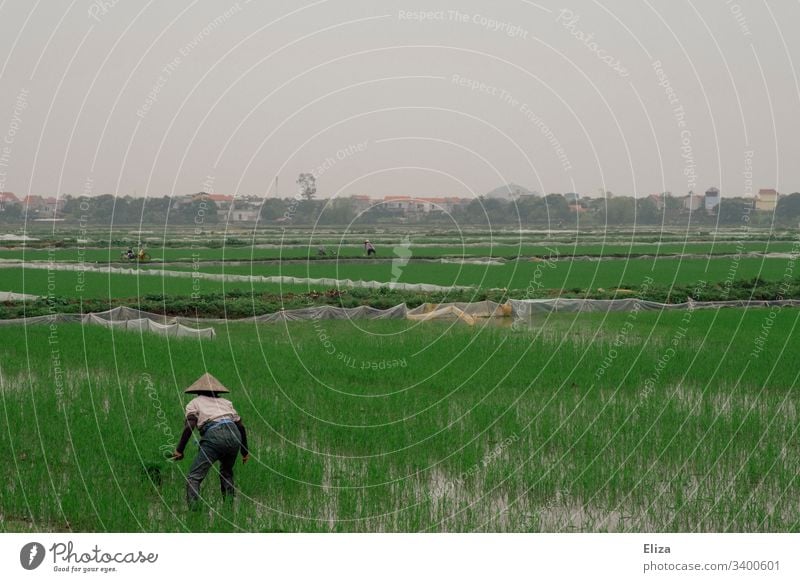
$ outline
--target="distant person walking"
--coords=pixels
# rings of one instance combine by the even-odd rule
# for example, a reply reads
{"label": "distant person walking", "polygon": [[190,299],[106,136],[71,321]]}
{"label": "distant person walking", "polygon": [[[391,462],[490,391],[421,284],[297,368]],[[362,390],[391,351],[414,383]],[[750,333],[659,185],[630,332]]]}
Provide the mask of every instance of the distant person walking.
{"label": "distant person walking", "polygon": [[375,248],[371,242],[368,239],[364,241],[364,250],[368,257],[375,256],[376,252]]}
{"label": "distant person walking", "polygon": [[207,372],[183,392],[197,395],[187,405],[185,411],[185,426],[178,445],[172,456],[173,460],[178,461],[184,458],[184,449],[195,427],[201,434],[198,453],[187,474],[186,497],[190,509],[198,509],[200,494],[200,487],[210,468],[216,461],[220,461],[220,484],[223,500],[232,500],[234,496],[234,482],[233,469],[237,456],[241,451],[243,464],[249,460],[246,431],[240,417],[230,401],[219,397],[219,394],[230,392],[215,378]]}

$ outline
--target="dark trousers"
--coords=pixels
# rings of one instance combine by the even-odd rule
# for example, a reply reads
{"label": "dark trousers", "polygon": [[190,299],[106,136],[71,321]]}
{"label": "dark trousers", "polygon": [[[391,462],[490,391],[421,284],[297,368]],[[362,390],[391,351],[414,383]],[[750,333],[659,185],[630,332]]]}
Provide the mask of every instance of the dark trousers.
{"label": "dark trousers", "polygon": [[198,453],[192,464],[187,476],[186,497],[190,508],[196,507],[200,496],[200,486],[211,467],[216,461],[220,461],[220,485],[223,498],[234,498],[234,483],[233,468],[241,446],[241,436],[237,427],[230,422],[210,429],[201,437]]}

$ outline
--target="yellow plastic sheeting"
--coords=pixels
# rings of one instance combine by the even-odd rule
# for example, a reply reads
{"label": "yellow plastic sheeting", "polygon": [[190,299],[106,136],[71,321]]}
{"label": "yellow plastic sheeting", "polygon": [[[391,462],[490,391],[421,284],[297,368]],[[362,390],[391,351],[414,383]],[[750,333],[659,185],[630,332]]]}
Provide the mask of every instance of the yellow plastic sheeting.
{"label": "yellow plastic sheeting", "polygon": [[413,321],[448,320],[457,319],[471,326],[476,324],[476,318],[459,308],[449,304],[448,306],[421,313],[409,313],[406,318]]}

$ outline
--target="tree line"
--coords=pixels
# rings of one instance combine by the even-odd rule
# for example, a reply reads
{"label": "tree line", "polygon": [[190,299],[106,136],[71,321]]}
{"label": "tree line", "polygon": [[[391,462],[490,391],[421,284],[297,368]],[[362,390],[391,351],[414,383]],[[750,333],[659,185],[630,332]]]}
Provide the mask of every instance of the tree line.
{"label": "tree line", "polygon": [[[690,212],[683,207],[682,199],[667,197],[660,209],[653,199],[618,196],[607,198],[581,199],[579,203],[560,194],[541,196],[526,196],[516,200],[480,197],[465,204],[456,205],[450,212],[438,211],[406,214],[379,202],[365,209],[351,198],[319,199],[311,197],[289,198],[267,198],[258,207],[261,225],[289,225],[414,224],[457,224],[478,226],[573,227],[580,225],[679,225],[684,224],[738,226],[761,226],[776,225],[796,227],[800,219],[800,192],[780,198],[775,213],[754,211],[752,199],[723,197],[720,203],[711,213],[702,208]],[[107,194],[90,198],[67,196],[59,217],[70,223],[83,223],[94,227],[117,225],[215,225],[225,223],[227,216],[213,200],[163,197],[140,198]],[[25,219],[24,208],[18,205],[5,205],[0,213],[0,222],[7,224],[22,224]],[[37,217],[29,213],[27,220]]]}
{"label": "tree line", "polygon": [[710,212],[703,208],[690,211],[685,208],[681,199],[666,196],[661,207],[651,198],[619,197],[583,199],[577,203],[561,194],[550,194],[546,196],[528,196],[515,200],[480,197],[465,204],[455,206],[450,212],[438,211],[408,214],[390,208],[384,204],[376,203],[367,209],[360,209],[353,200],[346,198],[330,200],[304,199],[267,199],[261,209],[261,220],[266,223],[286,221],[295,224],[317,224],[324,225],[397,223],[487,225],[571,227],[578,225],[680,225],[684,224],[738,226],[766,226],[770,225],[797,226],[800,219],[800,192],[780,198],[775,213],[754,210],[752,198],[722,198],[721,203]]}

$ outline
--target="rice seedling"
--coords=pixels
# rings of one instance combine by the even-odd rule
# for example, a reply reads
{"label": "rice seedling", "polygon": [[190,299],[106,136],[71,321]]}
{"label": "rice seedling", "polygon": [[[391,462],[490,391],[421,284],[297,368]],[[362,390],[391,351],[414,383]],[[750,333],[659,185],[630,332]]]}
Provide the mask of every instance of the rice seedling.
{"label": "rice seedling", "polygon": [[[332,321],[262,326],[235,324],[219,326],[216,340],[196,342],[75,325],[3,328],[0,349],[3,426],[0,444],[14,459],[0,486],[0,529],[93,531],[798,531],[798,374],[793,362],[798,311],[784,308],[771,317],[769,310],[731,310],[660,313],[555,315],[537,318],[524,328],[390,321]],[[248,427],[254,459],[235,473],[240,493],[233,507],[222,506],[213,476],[203,486],[208,506],[197,516],[185,511],[183,481],[188,465],[164,460],[180,433],[185,387],[207,369],[232,389],[231,397]]]}
{"label": "rice seedling", "polygon": [[398,271],[391,262],[365,264],[313,262],[294,264],[202,265],[201,272],[237,275],[284,276],[311,278],[327,278],[406,283],[424,283],[445,286],[472,286],[484,289],[503,288],[511,290],[523,290],[529,287],[549,289],[575,289],[582,290],[623,288],[640,285],[649,277],[655,285],[688,285],[702,281],[725,281],[732,272],[736,279],[750,279],[757,276],[764,280],[775,281],[785,277],[788,259],[768,258],[733,259],[729,258],[695,259],[640,259],[601,261],[515,261],[500,265],[450,264],[408,262]]}
{"label": "rice seedling", "polygon": [[0,268],[0,290],[41,296],[97,298],[134,298],[149,295],[166,295],[189,296],[193,294],[216,293],[238,289],[242,289],[276,293],[283,292],[307,292],[310,287],[301,285],[284,285],[273,283],[230,282],[156,275],[116,274],[24,268]]}
{"label": "rice seedling", "polygon": [[[461,236],[437,241],[428,236],[412,234],[409,248],[413,257],[452,257],[475,258],[488,257],[507,258],[558,255],[564,257],[573,256],[622,257],[644,255],[707,254],[717,255],[792,251],[793,243],[789,241],[761,240],[704,240],[695,234],[674,240],[667,236],[664,241],[644,242],[650,235],[628,237],[622,240],[610,233],[604,233],[601,237],[581,236],[570,242],[540,238],[527,234],[515,237],[492,235],[493,244],[487,244],[487,235],[466,232]],[[323,244],[330,255],[342,258],[358,258],[364,255],[360,241],[343,241],[337,237],[330,240],[306,240],[302,243],[282,240],[280,234],[268,238],[269,245],[253,243],[242,245],[231,245],[220,242],[216,248],[206,248],[199,245],[182,247],[148,248],[153,261],[181,262],[206,261],[238,261],[318,258],[318,247]],[[99,263],[118,262],[125,245],[118,245],[108,248],[24,248],[0,249],[0,259],[13,259],[30,261],[83,262],[91,264]],[[379,245],[382,255],[392,257],[394,247],[401,244],[406,235],[399,232],[385,235]]]}

